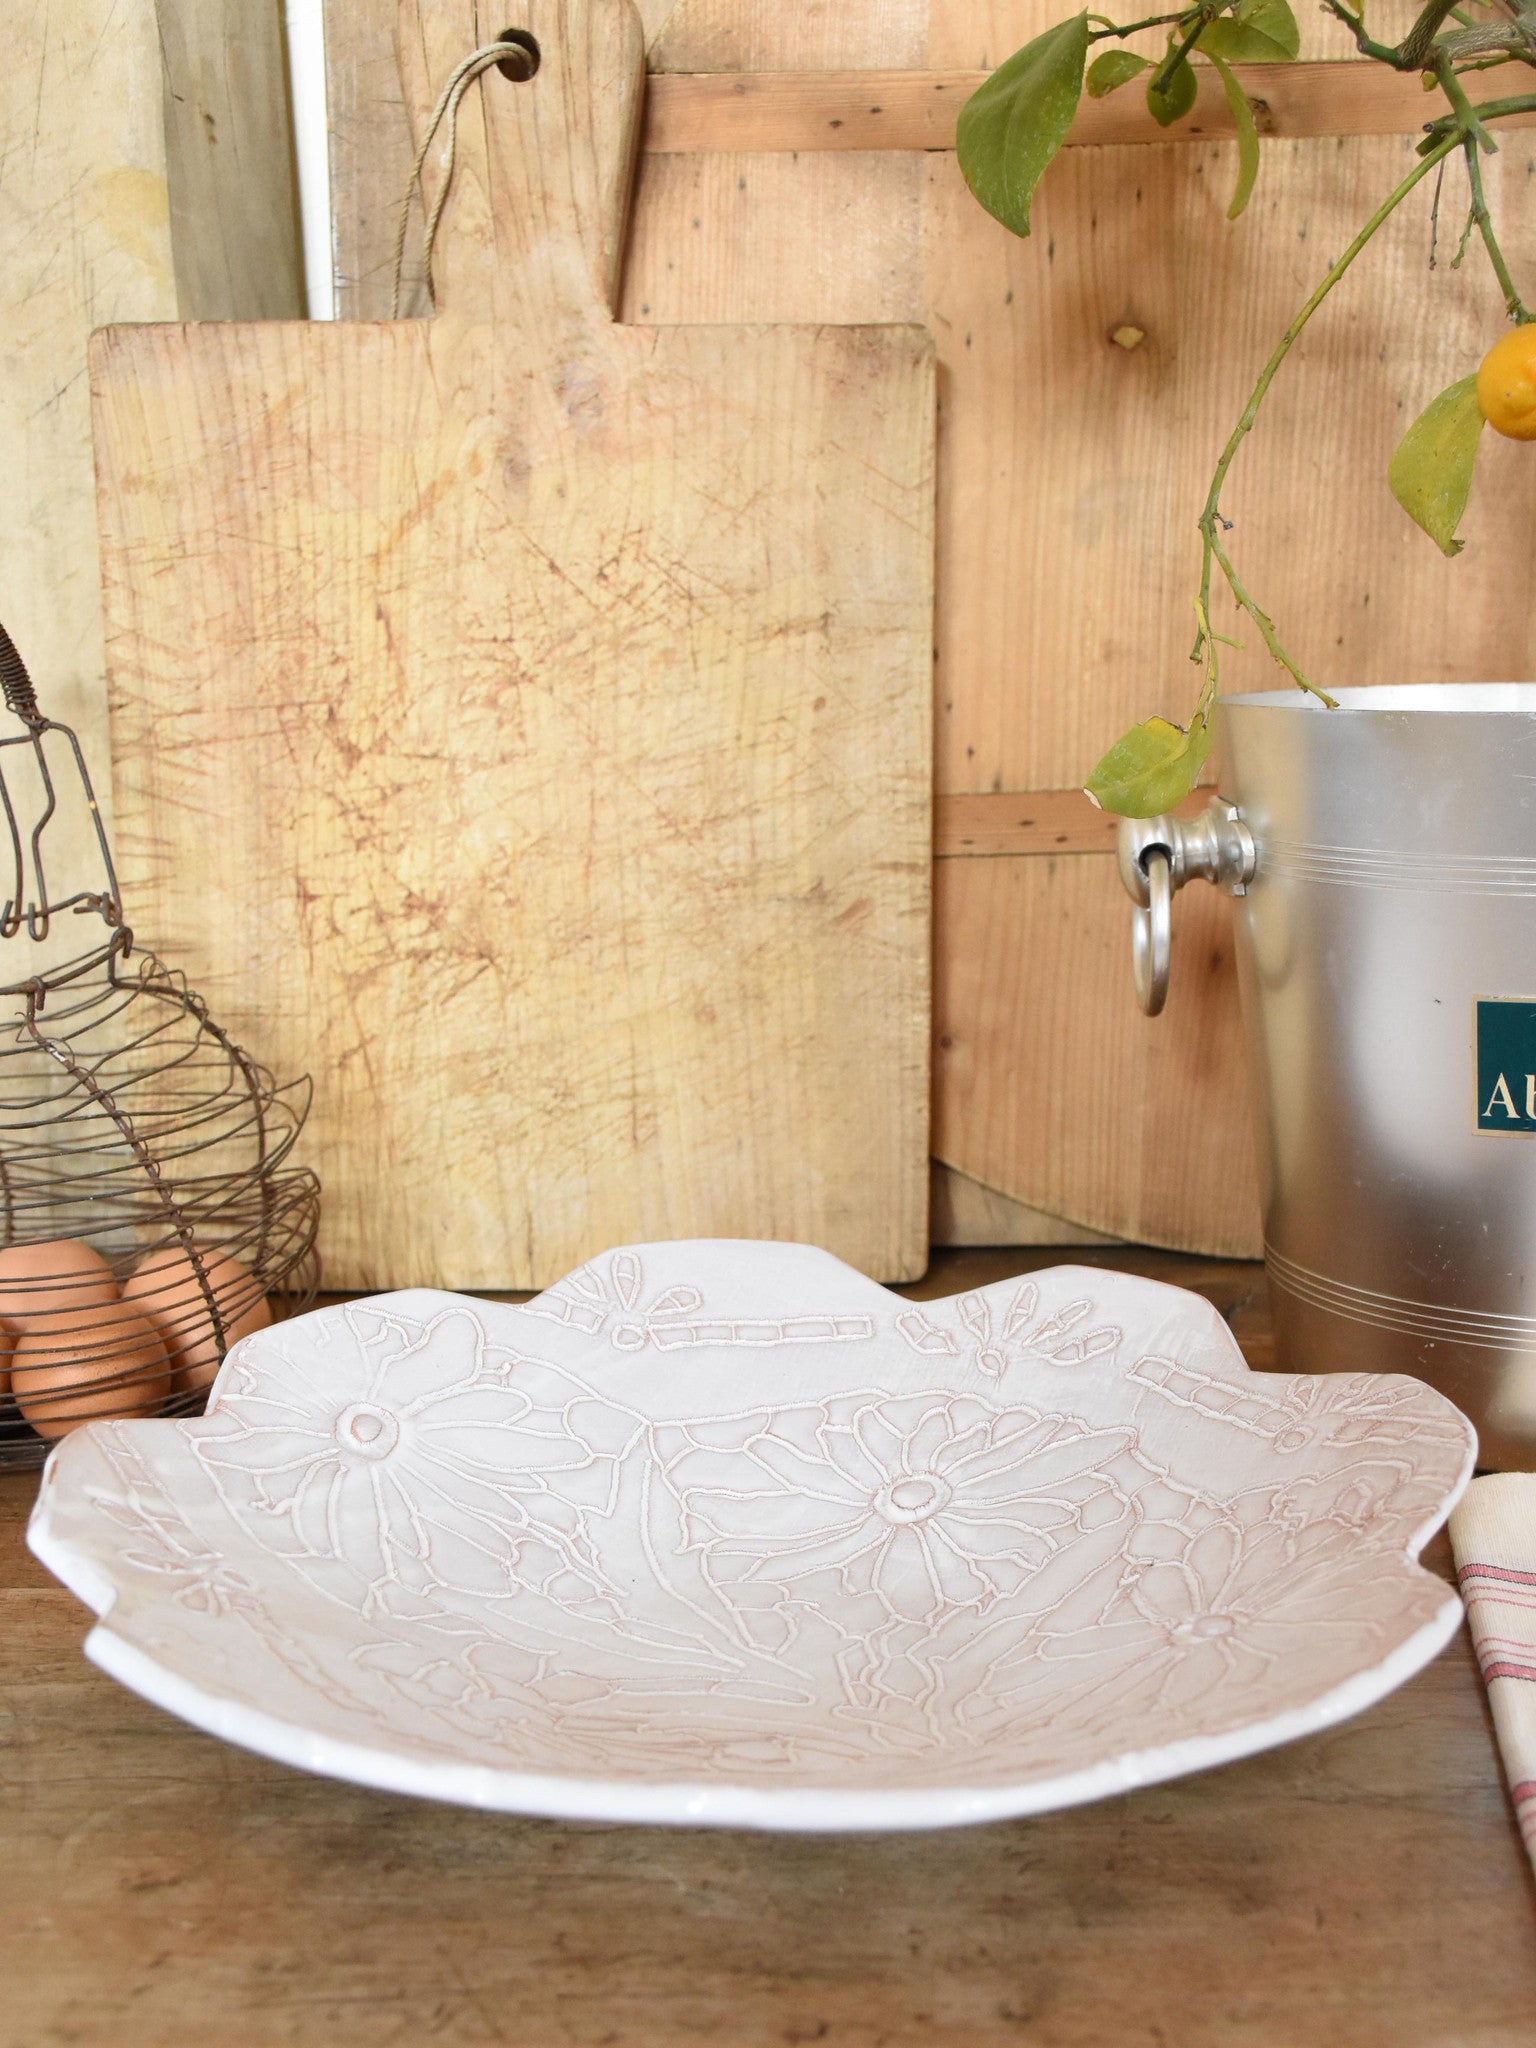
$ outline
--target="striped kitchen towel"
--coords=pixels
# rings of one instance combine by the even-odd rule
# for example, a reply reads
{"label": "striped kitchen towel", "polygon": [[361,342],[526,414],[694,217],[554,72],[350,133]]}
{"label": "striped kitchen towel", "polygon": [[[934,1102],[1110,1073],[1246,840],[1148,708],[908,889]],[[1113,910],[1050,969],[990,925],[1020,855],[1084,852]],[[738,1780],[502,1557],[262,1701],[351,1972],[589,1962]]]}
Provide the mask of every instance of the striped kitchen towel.
{"label": "striped kitchen towel", "polygon": [[1450,1519],[1450,1535],[1473,1642],[1488,1692],[1499,1745],[1519,1825],[1529,1853],[1536,1863],[1536,1474],[1500,1473],[1474,1479]]}

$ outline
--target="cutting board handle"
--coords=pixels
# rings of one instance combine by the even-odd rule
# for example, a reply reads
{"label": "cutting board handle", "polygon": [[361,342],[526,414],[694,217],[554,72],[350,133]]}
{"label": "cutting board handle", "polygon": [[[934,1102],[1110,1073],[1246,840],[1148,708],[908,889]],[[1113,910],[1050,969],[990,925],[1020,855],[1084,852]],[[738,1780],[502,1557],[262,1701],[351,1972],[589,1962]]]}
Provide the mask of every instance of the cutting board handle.
{"label": "cutting board handle", "polygon": [[[479,0],[398,0],[396,46],[406,104],[417,146],[443,86],[459,61],[512,27],[535,39],[539,61],[533,76],[520,82],[490,68],[471,83],[459,108],[452,182],[434,250],[433,271],[438,315],[492,323],[517,335],[524,350],[532,337],[558,348],[572,327],[610,321],[617,307],[626,221],[643,105],[645,62],[643,28],[631,0],[493,0],[494,14]],[[431,206],[442,174],[441,149],[435,144],[423,169],[426,203]]]}

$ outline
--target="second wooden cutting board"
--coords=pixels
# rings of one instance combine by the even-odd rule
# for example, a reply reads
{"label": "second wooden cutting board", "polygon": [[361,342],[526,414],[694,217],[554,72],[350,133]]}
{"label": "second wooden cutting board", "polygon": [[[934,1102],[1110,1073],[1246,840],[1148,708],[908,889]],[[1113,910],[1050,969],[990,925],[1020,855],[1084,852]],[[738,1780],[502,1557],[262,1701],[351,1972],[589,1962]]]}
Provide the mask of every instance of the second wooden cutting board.
{"label": "second wooden cutting board", "polygon": [[[608,1243],[696,1235],[778,1236],[820,1242],[878,1278],[912,1277],[926,1262],[934,372],[929,337],[918,328],[625,327],[612,320],[643,77],[642,32],[628,0],[538,0],[523,12],[541,60],[526,84],[486,72],[463,103],[432,321],[113,328],[96,337],[93,372],[118,825],[130,915],[206,992],[219,1017],[278,1070],[315,1073],[310,1152],[325,1182],[324,1248],[331,1285],[540,1286]],[[402,74],[418,120],[478,36],[473,0],[406,0],[399,19]]]}

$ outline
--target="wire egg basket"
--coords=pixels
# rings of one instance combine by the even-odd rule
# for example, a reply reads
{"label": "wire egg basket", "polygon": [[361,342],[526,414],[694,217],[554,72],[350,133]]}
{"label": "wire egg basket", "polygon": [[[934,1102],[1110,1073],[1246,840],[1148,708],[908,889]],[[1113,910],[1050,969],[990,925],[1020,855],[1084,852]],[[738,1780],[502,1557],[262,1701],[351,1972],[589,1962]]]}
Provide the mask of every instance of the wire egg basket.
{"label": "wire egg basket", "polygon": [[[318,1181],[288,1162],[310,1106],[309,1078],[282,1085],[223,1031],[182,977],[136,947],[123,918],[115,866],[76,733],[41,714],[27,669],[0,626],[0,693],[23,729],[0,737],[0,889],[12,882],[0,913],[0,1469],[40,1464],[54,1440],[93,1418],[200,1412],[224,1352],[245,1331],[310,1306],[318,1284]],[[101,886],[53,895],[47,865],[63,834],[83,832],[101,863]],[[87,919],[93,939],[81,953],[58,945],[57,920]],[[31,975],[7,975],[8,959],[29,946]]]}

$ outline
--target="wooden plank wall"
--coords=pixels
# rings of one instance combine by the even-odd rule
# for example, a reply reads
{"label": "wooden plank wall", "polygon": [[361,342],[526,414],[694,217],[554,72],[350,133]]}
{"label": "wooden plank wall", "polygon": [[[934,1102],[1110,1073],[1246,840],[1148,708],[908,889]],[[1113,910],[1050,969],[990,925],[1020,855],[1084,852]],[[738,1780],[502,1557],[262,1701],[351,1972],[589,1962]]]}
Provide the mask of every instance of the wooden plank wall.
{"label": "wooden plank wall", "polygon": [[[1130,995],[1127,917],[1108,838],[1070,794],[1105,743],[1134,718],[1188,703],[1195,517],[1215,454],[1282,325],[1410,158],[1394,87],[1324,79],[1308,98],[1275,86],[1258,194],[1242,223],[1224,220],[1236,154],[1210,113],[1179,140],[1144,142],[1132,99],[1107,103],[1126,140],[1067,150],[1042,187],[1032,239],[1015,241],[969,201],[932,104],[946,75],[985,69],[1059,13],[1051,0],[845,0],[788,8],[762,0],[652,0],[653,144],[642,164],[623,308],[629,320],[928,320],[941,362],[937,743],[935,1155],[959,1177],[937,1206],[957,1231],[1069,1240],[1072,1226],[1213,1253],[1252,1255],[1259,1246],[1250,1116],[1225,903],[1200,889],[1178,904],[1173,995],[1161,1020],[1142,1020]],[[1438,263],[1431,269],[1428,198],[1391,225],[1288,365],[1228,493],[1238,559],[1309,667],[1335,683],[1522,677],[1531,673],[1536,473],[1518,446],[1486,448],[1462,559],[1447,563],[1405,522],[1385,491],[1384,466],[1405,422],[1441,386],[1470,371],[1503,322],[1497,295],[1474,253],[1459,273],[1449,264],[1465,203],[1459,172],[1447,177]],[[389,54],[393,0],[347,0],[330,17],[339,284],[346,313],[376,317],[405,149]],[[1516,270],[1536,272],[1530,131],[1509,133],[1488,174]],[[839,72],[913,73],[902,121],[883,128],[885,100],[839,81],[758,79],[755,93],[701,75]],[[1273,684],[1262,649],[1228,656],[1229,689]],[[830,125],[829,90],[867,123],[858,149]],[[1340,56],[1340,41],[1304,16],[1305,56]],[[1111,338],[1129,326],[1144,338],[1129,350]]]}
{"label": "wooden plank wall", "polygon": [[[45,710],[77,726],[103,803],[110,795],[86,346],[92,328],[116,320],[300,316],[303,296],[280,7],[217,0],[33,0],[12,12],[0,98],[0,450],[7,485],[0,497],[0,614],[32,669]],[[94,864],[83,811],[61,860]],[[19,939],[7,955],[5,980],[19,979],[38,964]],[[58,937],[78,950],[81,929],[65,924]]]}

